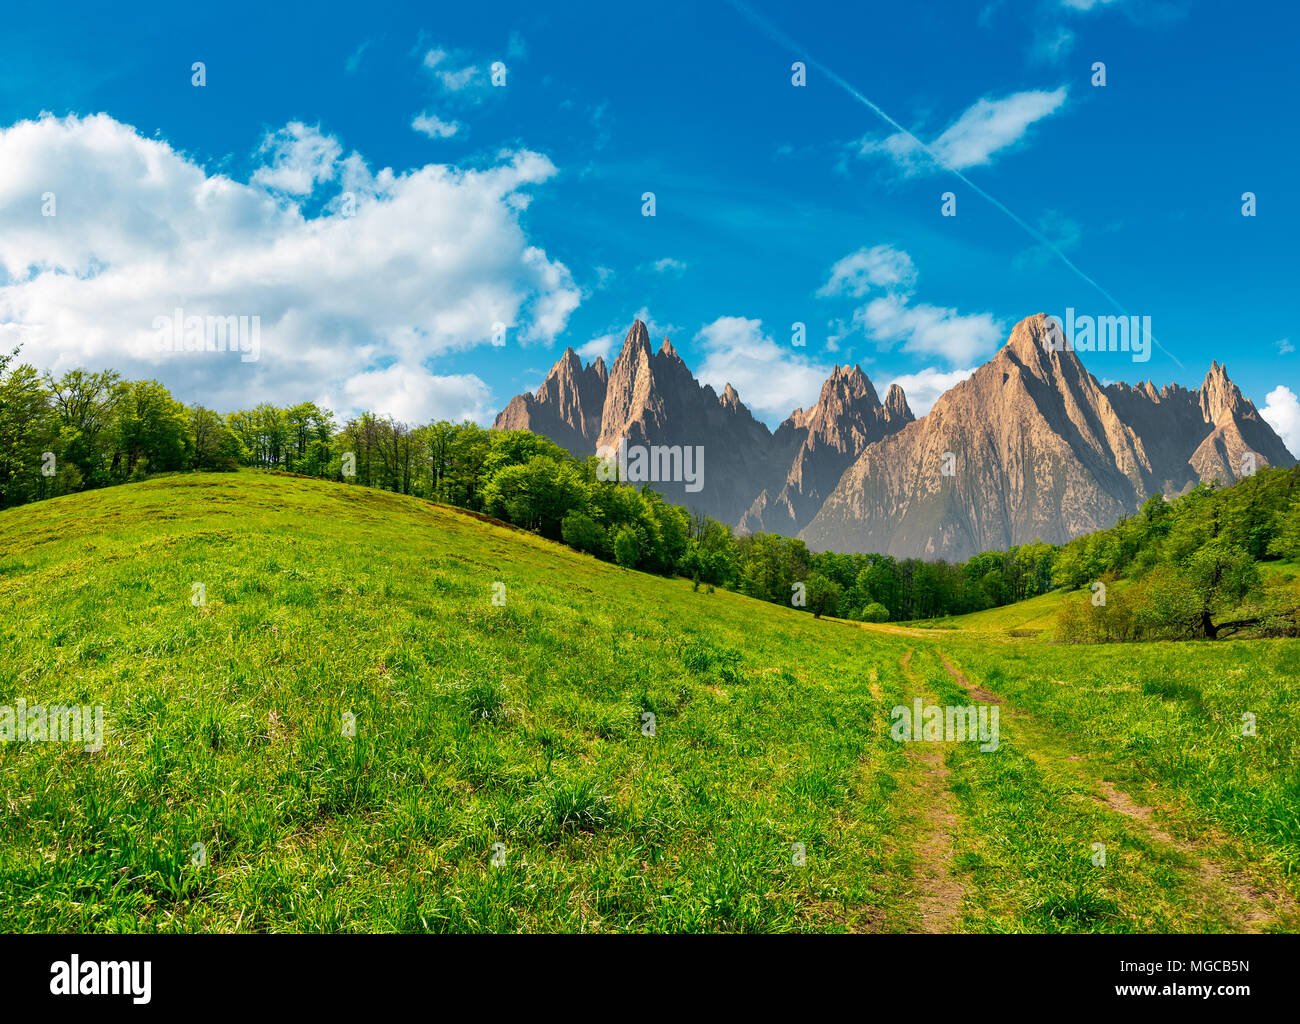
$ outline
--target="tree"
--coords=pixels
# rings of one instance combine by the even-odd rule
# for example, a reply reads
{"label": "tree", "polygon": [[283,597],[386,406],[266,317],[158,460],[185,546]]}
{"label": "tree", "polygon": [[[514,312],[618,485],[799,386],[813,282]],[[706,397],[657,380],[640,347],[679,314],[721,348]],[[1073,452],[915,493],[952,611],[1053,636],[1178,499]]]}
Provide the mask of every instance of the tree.
{"label": "tree", "polygon": [[610,545],[608,536],[602,527],[583,512],[573,512],[563,519],[561,532],[564,543],[573,548],[603,558],[608,556]]}
{"label": "tree", "polygon": [[1295,559],[1300,557],[1300,496],[1288,506],[1275,514],[1273,535],[1268,547],[1268,552],[1271,556],[1287,559]]}
{"label": "tree", "polygon": [[806,591],[807,607],[813,614],[815,619],[824,614],[834,614],[841,594],[841,587],[827,576],[814,572],[809,575],[806,582]]}
{"label": "tree", "polygon": [[522,465],[510,464],[498,469],[490,478],[484,490],[484,508],[487,513],[556,540],[561,539],[561,526],[566,515],[585,506],[585,494],[583,484],[571,460],[559,461],[548,455],[537,455]]}
{"label": "tree", "polygon": [[41,489],[47,479],[41,475],[45,460],[44,454],[54,444],[56,437],[56,423],[49,411],[48,398],[41,379],[32,366],[20,365],[9,371],[8,366],[17,353],[16,348],[10,356],[0,355],[0,508],[23,503],[42,496]]}
{"label": "tree", "polygon": [[330,443],[335,427],[332,413],[310,402],[306,402],[291,407],[284,411],[283,416],[286,432],[285,467],[291,471],[316,476],[323,476],[327,473],[330,460]]}
{"label": "tree", "polygon": [[1207,543],[1197,550],[1187,562],[1183,575],[1197,601],[1200,628],[1206,638],[1216,639],[1219,632],[1227,623],[1214,624],[1213,617],[1214,613],[1235,609],[1246,596],[1258,588],[1260,579],[1259,568],[1247,551],[1220,540],[1215,540]]}
{"label": "tree", "polygon": [[119,478],[137,475],[138,466],[150,472],[174,471],[188,468],[191,462],[192,448],[188,412],[182,404],[174,400],[166,388],[156,381],[136,381],[126,385],[119,406],[117,450],[114,456],[114,468]]}
{"label": "tree", "polygon": [[118,404],[125,387],[118,374],[112,371],[90,372],[73,369],[57,379],[48,373],[45,378],[52,409],[58,420],[60,432],[60,463],[69,462],[76,466],[86,486],[102,486],[111,482],[110,469],[113,443],[112,428],[116,417]]}
{"label": "tree", "polygon": [[635,568],[639,558],[639,547],[635,531],[625,526],[619,530],[614,539],[614,546],[615,562],[625,568]]}
{"label": "tree", "polygon": [[193,467],[197,469],[221,471],[232,471],[238,468],[244,450],[239,440],[219,415],[201,406],[191,409],[189,425],[193,440]]}

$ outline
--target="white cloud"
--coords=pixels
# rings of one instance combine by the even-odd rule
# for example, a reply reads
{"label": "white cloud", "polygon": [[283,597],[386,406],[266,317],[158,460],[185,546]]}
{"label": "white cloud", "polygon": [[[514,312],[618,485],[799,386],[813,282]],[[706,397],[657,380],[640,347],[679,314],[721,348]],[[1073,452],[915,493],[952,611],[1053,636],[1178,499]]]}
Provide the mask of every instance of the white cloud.
{"label": "white cloud", "polygon": [[445,121],[427,112],[423,112],[415,117],[412,122],[412,129],[434,139],[449,138],[457,133],[462,126],[456,121]]}
{"label": "white cloud", "polygon": [[1289,338],[1283,338],[1278,343],[1277,347],[1279,355],[1285,355],[1293,353],[1295,350],[1294,346],[1289,340]]}
{"label": "white cloud", "polygon": [[456,68],[448,67],[451,55],[443,49],[434,48],[426,52],[422,61],[423,65],[447,92],[461,92],[476,84],[481,80],[486,80],[480,68],[472,64]]}
{"label": "white cloud", "polygon": [[586,362],[594,361],[598,357],[603,358],[608,364],[614,345],[620,340],[618,335],[610,333],[593,339],[576,349],[577,354]]}
{"label": "white cloud", "polygon": [[898,376],[888,382],[880,394],[885,395],[892,384],[898,384],[904,391],[910,408],[918,418],[928,413],[939,397],[957,384],[971,376],[975,371],[975,367],[950,371],[944,371],[931,367],[915,373]]}
{"label": "white cloud", "polygon": [[1067,89],[1063,86],[1051,92],[1025,91],[996,100],[980,99],[937,139],[932,148],[945,166],[958,169],[987,164],[994,153],[1019,141],[1034,122],[1055,112],[1065,101]]}
{"label": "white cloud", "polygon": [[[501,153],[496,164],[472,170],[433,164],[398,173],[372,170],[357,152],[338,160],[339,142],[296,124],[274,134],[248,184],[207,171],[163,141],[149,139],[107,115],[21,122],[0,131],[0,349],[23,344],[23,358],[56,373],[79,367],[113,367],[131,377],[158,377],[182,398],[228,409],[322,395],[342,414],[373,402],[377,410],[422,419],[483,408],[487,399],[476,377],[437,377],[428,364],[438,355],[490,343],[495,322],[510,324],[509,343],[552,343],[580,299],[568,269],[530,243],[517,219],[529,189],[553,177],[556,167],[544,156],[526,151]],[[157,352],[153,322],[180,307],[188,315],[261,317],[261,359],[245,363],[236,352]],[[304,187],[325,206],[309,218],[295,199]],[[57,195],[57,216],[43,218],[39,198],[48,191]],[[334,187],[353,194],[353,212]],[[420,401],[433,403],[422,415],[413,412]]]}
{"label": "white cloud", "polygon": [[843,295],[862,299],[874,290],[884,291],[853,311],[848,327],[841,324],[842,333],[829,339],[831,349],[836,350],[846,334],[856,330],[875,340],[886,350],[901,343],[904,350],[926,355],[939,355],[958,365],[966,364],[995,345],[1004,334],[1002,326],[990,313],[962,314],[954,309],[912,302],[918,274],[913,261],[905,251],[886,245],[878,245],[870,249],[862,248],[833,264],[828,282],[816,293],[821,297]]}
{"label": "white cloud", "polygon": [[1279,385],[1266,395],[1266,404],[1260,410],[1261,415],[1270,426],[1276,431],[1291,454],[1300,459],[1300,401],[1295,393],[1285,386]]}
{"label": "white cloud", "polygon": [[925,304],[911,305],[908,296],[888,295],[873,300],[855,312],[853,321],[868,334],[889,347],[901,342],[904,350],[926,355],[937,355],[957,364],[968,363],[995,346],[1005,333],[999,323],[990,313],[961,315],[957,310]]}
{"label": "white cloud", "polygon": [[670,271],[680,273],[687,269],[687,263],[670,257],[666,257],[653,262],[652,267],[656,273],[665,273]]}
{"label": "white cloud", "polygon": [[816,294],[823,297],[846,294],[861,298],[874,287],[911,289],[916,279],[915,267],[909,253],[884,244],[868,249],[862,248],[842,258],[832,266],[829,280]]}
{"label": "white cloud", "polygon": [[251,179],[253,184],[296,197],[308,196],[317,185],[333,178],[342,150],[337,140],[321,132],[318,126],[308,126],[298,122],[290,122],[284,128],[266,135],[259,148],[259,155],[269,157],[270,163],[258,168]]}
{"label": "white cloud", "polygon": [[697,375],[702,382],[712,385],[720,395],[729,382],[755,415],[770,422],[783,420],[795,407],[806,407],[814,403],[831,368],[814,362],[798,350],[779,345],[762,331],[761,320],[724,316],[703,327],[694,338],[702,347],[704,358]]}
{"label": "white cloud", "polygon": [[494,410],[489,408],[491,396],[489,387],[475,374],[439,376],[422,369],[394,365],[382,370],[363,372],[348,379],[343,386],[343,393],[351,409],[382,409],[397,420],[413,424],[423,423],[434,417],[459,422],[467,419],[482,423],[488,422]]}
{"label": "white cloud", "polygon": [[908,176],[933,167],[930,154],[944,167],[951,170],[961,170],[990,163],[993,155],[1019,142],[1033,123],[1056,112],[1065,103],[1067,88],[1063,86],[1051,92],[1036,90],[1018,92],[999,99],[982,98],[965,111],[929,145],[929,155],[914,136],[898,132],[882,139],[867,137],[859,142],[860,155],[882,155],[890,159]]}

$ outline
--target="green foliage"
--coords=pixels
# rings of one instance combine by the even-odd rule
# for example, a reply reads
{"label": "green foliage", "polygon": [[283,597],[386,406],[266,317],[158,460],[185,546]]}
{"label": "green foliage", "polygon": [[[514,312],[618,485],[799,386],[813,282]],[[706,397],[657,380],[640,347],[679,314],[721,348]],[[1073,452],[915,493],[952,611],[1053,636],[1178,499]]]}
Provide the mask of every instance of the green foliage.
{"label": "green foliage", "polygon": [[819,573],[814,572],[807,577],[806,605],[816,618],[824,614],[835,615],[842,591],[840,585]]}
{"label": "green foliage", "polygon": [[[596,458],[575,459],[551,440],[527,431],[498,431],[442,421],[415,427],[366,411],[337,426],[332,413],[308,402],[282,408],[268,404],[220,415],[201,406],[186,409],[155,381],[124,381],[111,371],[40,377],[11,354],[0,359],[0,507],[180,470],[226,471],[242,466],[321,477],[393,491],[480,512],[626,567],[662,575],[683,575],[709,592],[718,586],[790,608],[794,584],[804,583],[809,600],[798,606],[816,616],[828,614],[910,621],[966,615],[1034,599],[1055,587],[1080,588],[1104,577],[1138,580],[1162,566],[1174,565],[1189,575],[1182,583],[1202,598],[1201,634],[1214,635],[1214,618],[1235,601],[1251,600],[1257,583],[1244,563],[1201,554],[1213,542],[1253,560],[1300,558],[1300,509],[1297,471],[1266,469],[1228,489],[1202,483],[1173,503],[1153,495],[1132,518],[1059,547],[1036,541],[954,563],[871,554],[811,553],[803,541],[770,533],[736,537],[729,526],[668,503],[656,491],[599,479]],[[1182,611],[1154,599],[1150,608],[1091,613],[1087,634],[1106,637],[1143,630],[1164,635],[1180,629]],[[1260,613],[1289,629],[1289,609],[1271,600]],[[47,452],[53,456],[53,475],[40,472]]]}
{"label": "green foliage", "polygon": [[877,623],[889,621],[889,609],[884,605],[876,601],[865,606],[862,610],[860,615],[861,621],[872,623]]}
{"label": "green foliage", "polygon": [[562,538],[565,544],[575,549],[603,558],[608,558],[611,547],[609,537],[605,530],[588,515],[582,512],[574,512],[564,518],[562,525]]}
{"label": "green foliage", "polygon": [[614,537],[613,545],[616,564],[626,568],[635,568],[640,558],[640,546],[635,531],[627,526],[622,526]]}
{"label": "green foliage", "polygon": [[16,349],[10,356],[0,355],[0,508],[24,503],[45,496],[41,491],[46,482],[41,473],[44,452],[55,442],[56,428],[48,415],[48,400],[41,379],[33,367],[21,364],[9,370],[10,361],[18,354]]}
{"label": "green foliage", "polygon": [[1298,512],[1300,469],[1267,468],[1227,489],[1201,483],[1172,503],[1157,496],[1146,501],[1138,515],[1111,528],[1074,540],[1059,550],[1054,577],[1059,586],[1080,587],[1097,580],[1127,577],[1134,582],[1120,594],[1112,589],[1107,604],[1095,608],[1085,600],[1068,602],[1060,610],[1057,635],[1069,641],[1212,638],[1245,630],[1276,635],[1292,635],[1300,601],[1288,587],[1265,586],[1261,568],[1266,559],[1295,557],[1300,519]]}

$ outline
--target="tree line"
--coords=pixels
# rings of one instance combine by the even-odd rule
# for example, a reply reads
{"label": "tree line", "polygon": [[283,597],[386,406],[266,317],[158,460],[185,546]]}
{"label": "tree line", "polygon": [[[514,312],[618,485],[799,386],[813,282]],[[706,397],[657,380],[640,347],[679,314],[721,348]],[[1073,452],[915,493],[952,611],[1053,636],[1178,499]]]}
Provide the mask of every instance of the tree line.
{"label": "tree line", "polygon": [[[16,362],[17,352],[0,357],[0,508],[170,472],[261,468],[381,488],[481,513],[628,568],[689,578],[695,587],[720,587],[820,614],[870,622],[939,618],[1009,604],[1060,587],[1087,587],[1096,581],[1157,576],[1211,544],[1229,560],[1209,571],[1218,589],[1211,604],[1228,600],[1233,557],[1249,560],[1297,556],[1295,472],[1265,471],[1229,490],[1202,485],[1172,504],[1153,497],[1138,514],[1114,527],[1058,546],[1037,541],[955,562],[810,551],[802,540],[766,533],[739,535],[728,525],[668,503],[656,492],[607,479],[595,457],[575,458],[549,439],[524,431],[494,431],[469,422],[413,426],[368,411],[339,423],[333,413],[310,402],[221,413],[179,402],[156,380],[124,380],[116,372],[75,370],[57,377]],[[1216,635],[1213,615],[1203,621],[1202,635]],[[1071,638],[1094,638],[1089,626]]]}
{"label": "tree line", "polygon": [[1057,625],[1059,638],[1069,641],[1108,641],[1212,639],[1240,635],[1300,636],[1300,586],[1292,564],[1300,559],[1300,466],[1288,469],[1266,468],[1226,489],[1202,482],[1172,503],[1154,495],[1136,515],[1111,528],[1069,541],[1057,554],[1054,579],[1057,586],[1083,589],[1086,593],[1062,606]]}

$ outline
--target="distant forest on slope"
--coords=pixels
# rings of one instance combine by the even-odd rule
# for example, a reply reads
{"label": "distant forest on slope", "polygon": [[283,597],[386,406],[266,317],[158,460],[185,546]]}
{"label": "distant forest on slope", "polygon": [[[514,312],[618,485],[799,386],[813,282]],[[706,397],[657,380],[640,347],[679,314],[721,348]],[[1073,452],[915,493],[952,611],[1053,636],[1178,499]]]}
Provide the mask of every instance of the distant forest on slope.
{"label": "distant forest on slope", "polygon": [[[545,437],[525,431],[498,431],[441,421],[415,427],[367,412],[338,425],[332,413],[309,402],[281,408],[268,404],[225,414],[179,402],[156,380],[125,381],[113,371],[73,371],[56,378],[16,361],[17,352],[0,357],[0,508],[172,472],[259,468],[381,488],[482,513],[627,568],[691,579],[697,587],[720,587],[822,615],[875,622],[938,618],[1002,606],[1060,588],[1086,588],[1082,598],[1063,609],[1059,635],[1066,640],[1219,637],[1247,628],[1285,635],[1298,634],[1292,575],[1261,573],[1260,563],[1300,559],[1300,469],[1265,469],[1227,489],[1203,483],[1172,503],[1154,495],[1132,518],[1060,546],[1037,541],[952,562],[867,554],[812,553],[803,541],[770,533],[739,535],[728,525],[669,503],[652,490],[600,479],[598,458],[576,459]],[[1251,613],[1224,619],[1245,605]]]}

